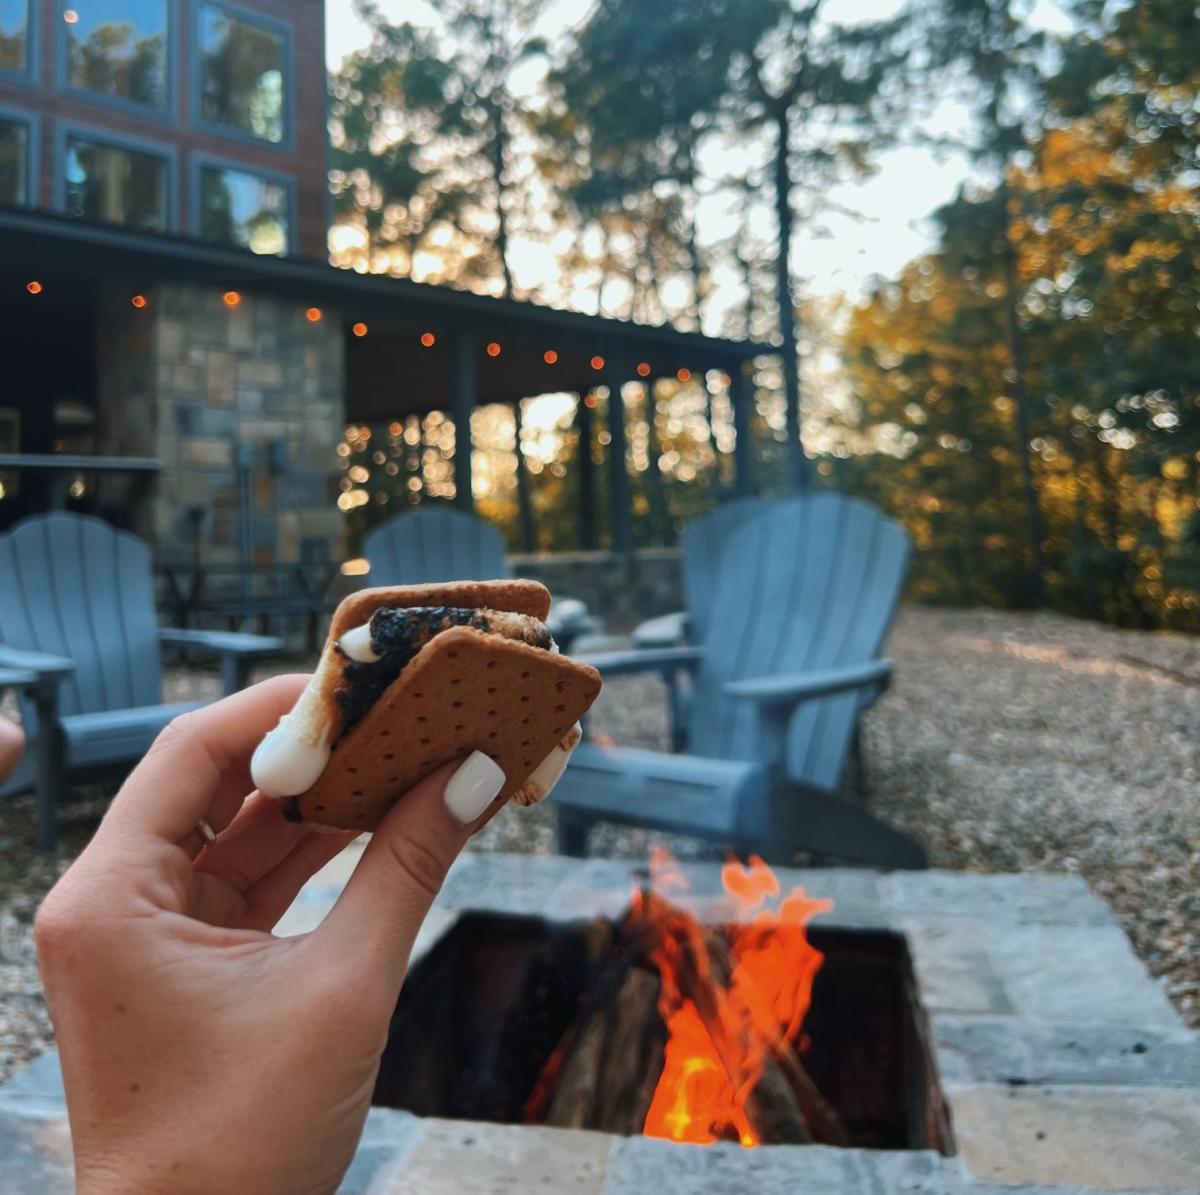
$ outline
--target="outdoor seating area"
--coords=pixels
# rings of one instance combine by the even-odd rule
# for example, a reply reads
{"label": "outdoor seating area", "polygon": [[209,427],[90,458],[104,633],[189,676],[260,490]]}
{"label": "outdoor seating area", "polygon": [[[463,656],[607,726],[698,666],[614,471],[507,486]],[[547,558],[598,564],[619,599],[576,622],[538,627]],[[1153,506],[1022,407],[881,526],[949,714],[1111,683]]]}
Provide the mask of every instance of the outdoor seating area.
{"label": "outdoor seating area", "polygon": [[0,1195],[110,1190],[335,1195],[1100,1195],[1200,1193],[1200,487],[1200,10],[1173,0],[706,0],[437,0],[0,0]]}

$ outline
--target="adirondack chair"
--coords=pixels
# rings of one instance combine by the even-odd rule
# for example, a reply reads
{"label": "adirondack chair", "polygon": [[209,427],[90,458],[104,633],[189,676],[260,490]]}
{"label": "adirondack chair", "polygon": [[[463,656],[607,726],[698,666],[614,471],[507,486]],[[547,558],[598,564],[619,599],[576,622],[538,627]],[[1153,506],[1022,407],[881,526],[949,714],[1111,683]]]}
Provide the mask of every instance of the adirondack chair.
{"label": "adirondack chair", "polygon": [[[371,530],[364,538],[364,553],[371,565],[370,580],[372,585],[404,585],[463,580],[492,580],[512,575],[506,560],[503,539],[497,530],[474,516],[448,508],[423,508],[393,518]],[[577,599],[561,598],[554,601],[547,623],[556,641],[565,652],[579,635],[598,629],[585,604]]]}
{"label": "adirondack chair", "polygon": [[892,665],[878,656],[900,596],[909,549],[906,533],[866,504],[834,494],[820,494],[783,502],[745,523],[723,553],[701,644],[582,657],[608,677],[647,671],[691,670],[695,686],[687,723],[687,754],[678,755],[584,742],[552,796],[558,811],[559,850],[568,854],[585,854],[588,827],[598,819],[647,826],[709,839],[786,864],[796,850],[887,867],[926,867],[925,850],[842,791],[859,713],[887,687]]}
{"label": "adirondack chair", "polygon": [[681,538],[682,567],[685,609],[648,620],[637,627],[632,636],[634,646],[641,648],[670,647],[703,640],[718,572],[717,563],[726,545],[749,520],[765,512],[769,503],[758,497],[746,497],[727,502],[688,524]]}
{"label": "adirondack chair", "polygon": [[170,645],[221,656],[226,694],[243,686],[250,662],[281,649],[283,641],[263,636],[193,630],[160,630],[156,620],[150,554],[144,542],[95,518],[58,513],[25,519],[0,538],[0,667],[31,675],[33,680],[14,681],[29,749],[14,778],[0,788],[0,795],[36,789],[36,846],[49,851],[56,845],[56,797],[67,784],[98,781],[117,775],[142,756],[161,729],[177,715],[202,703],[163,704],[161,646]]}

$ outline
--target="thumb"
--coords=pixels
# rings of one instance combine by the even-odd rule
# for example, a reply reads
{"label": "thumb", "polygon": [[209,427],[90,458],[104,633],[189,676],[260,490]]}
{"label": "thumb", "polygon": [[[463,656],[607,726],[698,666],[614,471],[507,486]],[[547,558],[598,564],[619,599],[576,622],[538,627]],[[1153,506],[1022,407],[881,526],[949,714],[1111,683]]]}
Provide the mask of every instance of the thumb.
{"label": "thumb", "polygon": [[385,985],[383,996],[394,1003],[404,977],[411,948],[451,865],[491,808],[505,781],[504,771],[488,756],[477,751],[460,763],[446,766],[431,774],[398,800],[381,823],[331,912],[312,936],[317,950],[328,951],[339,971],[349,971],[355,983],[376,979]]}

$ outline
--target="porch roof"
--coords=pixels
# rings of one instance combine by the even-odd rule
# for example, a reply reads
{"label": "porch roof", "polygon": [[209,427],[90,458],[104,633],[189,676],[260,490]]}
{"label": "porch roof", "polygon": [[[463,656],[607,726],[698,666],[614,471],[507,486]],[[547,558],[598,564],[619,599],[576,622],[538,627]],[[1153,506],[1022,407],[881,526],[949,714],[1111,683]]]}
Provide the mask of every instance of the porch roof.
{"label": "porch roof", "polygon": [[[506,402],[553,391],[584,391],[598,383],[611,383],[615,371],[630,379],[675,376],[679,370],[736,372],[750,358],[779,351],[771,346],[557,309],[527,301],[508,300],[430,284],[336,268],[318,259],[263,257],[181,236],[153,234],[94,224],[40,211],[0,209],[0,270],[21,271],[31,277],[59,276],[90,283],[127,283],[135,292],[162,282],[183,282],[278,296],[341,313],[347,328],[347,415],[353,419],[370,420],[454,405],[456,358],[473,357],[475,403]],[[368,335],[356,338],[350,331],[360,321],[368,326]],[[420,340],[423,333],[432,332],[436,342],[426,349]],[[498,355],[487,352],[491,343],[501,346]]]}

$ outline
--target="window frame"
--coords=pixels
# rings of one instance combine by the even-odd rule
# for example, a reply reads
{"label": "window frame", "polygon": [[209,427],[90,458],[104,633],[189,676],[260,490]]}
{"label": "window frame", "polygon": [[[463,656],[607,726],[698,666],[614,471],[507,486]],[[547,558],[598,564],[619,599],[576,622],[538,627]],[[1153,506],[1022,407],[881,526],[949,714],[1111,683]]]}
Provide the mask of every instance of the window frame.
{"label": "window frame", "polygon": [[169,124],[177,124],[179,120],[179,54],[181,7],[182,0],[164,0],[167,19],[165,106],[160,109],[122,97],[109,95],[73,85],[69,81],[68,26],[63,18],[66,10],[76,0],[56,0],[53,6],[56,23],[56,91],[62,95],[84,103],[91,104]]}
{"label": "window frame", "polygon": [[28,86],[36,86],[40,80],[40,39],[41,11],[37,0],[25,0],[26,12],[26,68],[22,71],[15,71],[9,68],[0,67],[0,81]]}
{"label": "window frame", "polygon": [[146,154],[162,159],[166,167],[165,183],[166,225],[162,230],[138,229],[127,224],[78,218],[85,223],[103,227],[119,228],[127,232],[148,235],[164,235],[179,232],[178,150],[171,144],[122,132],[118,133],[106,127],[71,121],[58,121],[55,130],[54,210],[68,217],[66,168],[68,141],[74,136],[106,147]]}
{"label": "window frame", "polygon": [[[210,245],[217,245],[230,251],[244,253],[251,257],[275,256],[281,259],[296,256],[298,252],[298,223],[297,180],[295,175],[279,170],[207,153],[193,152],[190,157],[189,206],[191,235]],[[285,192],[288,227],[285,252],[277,255],[261,255],[248,248],[235,244],[213,241],[204,238],[202,226],[202,174],[205,169],[228,170],[249,175],[282,186]]]}
{"label": "window frame", "polygon": [[39,113],[23,108],[0,103],[0,120],[25,124],[27,136],[26,150],[25,199],[17,206],[36,210],[40,191],[40,156],[41,118]]}
{"label": "window frame", "polygon": [[[191,122],[193,127],[212,136],[283,154],[293,154],[295,150],[295,72],[294,27],[286,22],[243,7],[228,0],[195,0],[189,53]],[[283,136],[278,143],[257,137],[252,132],[205,119],[202,113],[202,57],[201,34],[205,7],[221,10],[237,20],[260,27],[281,37],[284,56],[284,72],[282,92]]]}

